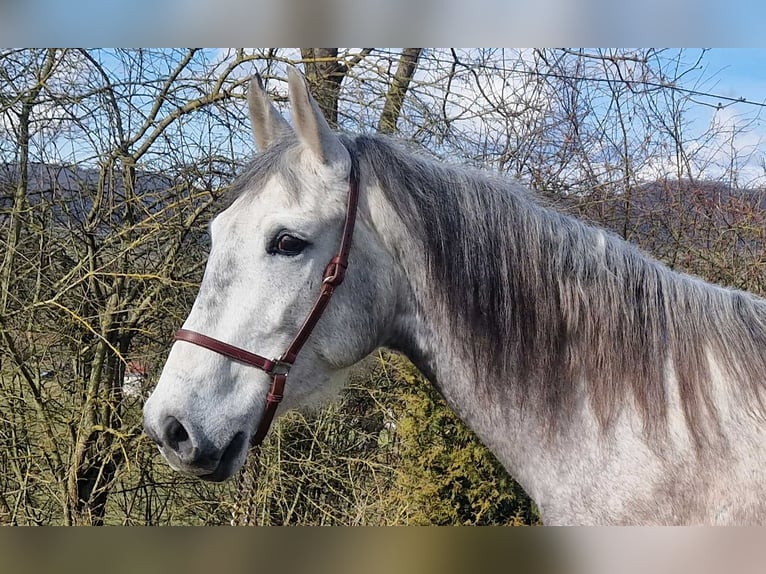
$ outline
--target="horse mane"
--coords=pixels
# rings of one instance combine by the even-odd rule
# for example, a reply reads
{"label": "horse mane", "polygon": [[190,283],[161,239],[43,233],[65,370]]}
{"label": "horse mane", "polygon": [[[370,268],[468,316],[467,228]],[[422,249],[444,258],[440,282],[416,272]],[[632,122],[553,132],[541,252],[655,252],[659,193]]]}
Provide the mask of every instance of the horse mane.
{"label": "horse mane", "polygon": [[358,157],[363,174],[375,179],[411,235],[424,249],[430,282],[456,333],[463,333],[477,364],[477,391],[491,392],[509,384],[553,426],[571,417],[582,381],[588,400],[603,429],[612,425],[625,401],[633,399],[648,433],[666,430],[672,377],[688,427],[699,445],[718,422],[713,394],[711,359],[732,382],[732,395],[744,401],[751,413],[762,413],[766,362],[766,301],[747,293],[719,287],[672,270],[614,234],[547,207],[517,183],[474,170],[444,164],[418,155],[387,137],[359,136],[342,140]]}

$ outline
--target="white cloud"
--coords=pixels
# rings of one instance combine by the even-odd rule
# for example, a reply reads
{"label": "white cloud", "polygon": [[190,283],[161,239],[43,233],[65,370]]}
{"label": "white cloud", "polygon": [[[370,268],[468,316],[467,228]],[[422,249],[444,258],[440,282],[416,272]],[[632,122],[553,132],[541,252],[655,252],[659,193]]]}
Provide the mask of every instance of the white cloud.
{"label": "white cloud", "polygon": [[766,184],[766,175],[762,167],[766,152],[766,130],[763,122],[756,113],[742,112],[736,105],[714,111],[709,124],[712,136],[707,148],[699,154],[706,161],[709,177],[734,177],[740,186],[762,185]]}

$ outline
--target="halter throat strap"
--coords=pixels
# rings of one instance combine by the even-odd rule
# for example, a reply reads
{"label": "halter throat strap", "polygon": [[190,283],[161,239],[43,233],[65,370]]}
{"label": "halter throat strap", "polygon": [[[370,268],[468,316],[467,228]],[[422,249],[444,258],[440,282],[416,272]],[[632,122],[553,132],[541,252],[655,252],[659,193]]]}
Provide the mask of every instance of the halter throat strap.
{"label": "halter throat strap", "polygon": [[302,325],[286,350],[277,358],[268,358],[192,330],[180,329],[175,333],[175,340],[190,343],[207,349],[233,360],[259,369],[267,373],[272,379],[271,385],[259,426],[251,442],[252,446],[260,445],[268,432],[280,401],[282,400],[288,374],[297,357],[325,310],[336,288],[344,282],[356,219],[359,197],[359,182],[357,160],[351,152],[351,168],[345,218],[340,245],[336,255],[328,263],[324,271],[320,291],[312,307]]}

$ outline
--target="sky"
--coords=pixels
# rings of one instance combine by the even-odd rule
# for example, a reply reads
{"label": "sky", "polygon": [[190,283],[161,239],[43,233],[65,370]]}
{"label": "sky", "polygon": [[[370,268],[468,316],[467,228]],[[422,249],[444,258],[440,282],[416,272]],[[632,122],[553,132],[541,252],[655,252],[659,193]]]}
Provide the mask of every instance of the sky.
{"label": "sky", "polygon": [[[692,121],[684,139],[693,147],[697,139],[705,145],[703,165],[711,167],[701,176],[717,178],[732,166],[732,157],[736,157],[736,171],[740,176],[736,183],[742,186],[766,186],[766,82],[766,49],[732,49],[714,48],[704,52],[703,69],[693,75],[685,76],[679,87],[706,93],[713,96],[693,96],[693,100],[701,104],[688,104],[687,117]],[[649,166],[645,177],[656,177],[658,173],[673,172],[674,156],[659,159],[656,165]],[[685,54],[687,64],[691,64],[702,51],[698,49],[688,49]],[[210,50],[212,61],[230,54],[229,50]],[[704,139],[705,132],[710,130],[712,125],[717,135],[712,139]],[[743,98],[747,102],[731,102],[725,98]],[[250,73],[251,68],[245,65],[240,73]],[[673,59],[674,49],[668,52],[668,61]],[[503,78],[497,77],[502,84]]]}
{"label": "sky", "polygon": [[[743,186],[766,186],[766,171],[763,166],[766,161],[766,49],[745,49],[713,48],[705,51],[702,61],[702,68],[697,74],[684,78],[682,87],[722,97],[695,97],[694,101],[707,105],[689,104],[687,118],[692,122],[686,138],[693,139],[699,135],[706,148],[702,164],[712,164],[704,175],[713,178],[719,177],[720,173],[731,166],[732,149],[736,150],[737,162],[736,168],[741,176],[737,183]],[[687,49],[685,53],[689,65],[702,53],[702,49]],[[704,133],[712,127],[721,134],[712,141],[705,138]],[[724,98],[743,98],[747,102],[730,102]],[[670,49],[668,58],[677,52]],[[507,80],[498,76],[500,84]]]}
{"label": "sky", "polygon": [[[709,104],[691,107],[690,116],[693,122],[692,133],[701,133],[712,125],[717,125],[721,134],[717,139],[718,150],[715,154],[715,160],[723,167],[730,163],[732,146],[737,150],[737,166],[742,174],[741,185],[766,185],[766,172],[762,164],[766,161],[766,49],[741,49],[713,48],[706,53],[703,60],[704,69],[699,76],[704,79],[697,84],[689,77],[684,87],[693,89],[723,97],[700,97],[694,99]],[[723,98],[742,98],[748,102],[733,103]],[[691,50],[690,55],[699,52]]]}
{"label": "sky", "polygon": [[766,102],[766,49],[717,48],[709,50],[707,57],[709,71],[716,74],[718,79],[712,87],[715,92],[725,96],[736,97],[741,97],[762,103]]}

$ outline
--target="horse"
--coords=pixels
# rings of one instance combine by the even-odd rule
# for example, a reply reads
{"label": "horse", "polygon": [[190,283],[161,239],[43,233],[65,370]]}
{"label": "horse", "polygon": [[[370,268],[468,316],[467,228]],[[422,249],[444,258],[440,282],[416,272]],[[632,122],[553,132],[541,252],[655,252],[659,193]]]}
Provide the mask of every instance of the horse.
{"label": "horse", "polygon": [[292,123],[281,117],[256,74],[248,90],[248,105],[258,154],[232,185],[230,203],[210,224],[211,249],[197,298],[170,351],[159,381],[144,407],[144,429],[174,469],[211,481],[227,480],[243,466],[251,444],[261,441],[274,415],[335,396],[346,380],[352,367],[381,346],[406,355],[534,500],[545,524],[766,524],[766,301],[746,292],[717,286],[671,269],[620,237],[546,205],[521,183],[481,170],[448,164],[411,150],[404,142],[380,135],[339,133],[330,129],[301,74],[292,68],[287,76]]}

